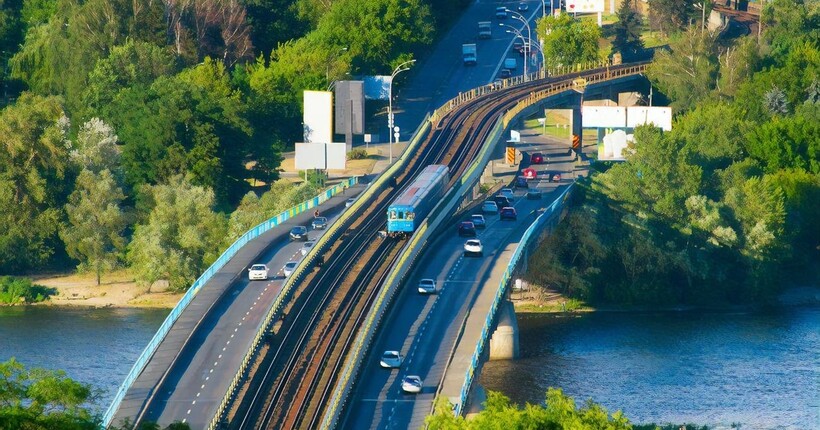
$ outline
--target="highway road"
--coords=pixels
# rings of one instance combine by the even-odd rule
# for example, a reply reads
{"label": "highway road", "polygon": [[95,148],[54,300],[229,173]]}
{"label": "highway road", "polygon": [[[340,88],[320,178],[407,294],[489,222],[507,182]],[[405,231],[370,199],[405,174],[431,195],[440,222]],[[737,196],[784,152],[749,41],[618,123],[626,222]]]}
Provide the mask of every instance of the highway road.
{"label": "highway road", "polygon": [[[535,210],[548,206],[571,181],[565,177],[563,183],[550,183],[543,179],[531,182],[531,187],[543,190],[542,200],[528,200],[524,198],[525,190],[517,190],[514,204],[518,213],[518,221],[501,221],[498,216],[487,215],[487,229],[479,230],[478,237],[484,246],[484,257],[464,257],[462,250],[466,239],[457,235],[456,226],[459,220],[454,220],[451,226],[442,232],[442,237],[430,246],[411,274],[384,321],[359,377],[341,427],[347,429],[402,429],[422,427],[429,412],[459,330],[460,325],[482,288],[496,289],[499,279],[491,279],[494,266],[508,264],[498,258],[499,251],[518,241],[535,217]],[[527,154],[538,151],[550,157],[552,164],[533,166],[541,175],[549,171],[572,172],[571,156],[566,156],[568,146],[535,144],[519,146]],[[384,350],[399,350],[404,358],[401,368],[389,370],[379,367],[379,357]],[[422,393],[414,395],[402,393],[400,386],[401,379],[408,374],[420,375],[424,381]],[[435,278],[440,289],[437,294],[427,296],[418,294],[416,287],[421,278]],[[527,133],[522,133],[522,140],[527,140]],[[480,213],[479,207],[470,213]]]}
{"label": "highway road", "polygon": [[[269,244],[254,244],[265,251],[252,261],[246,261],[238,265],[239,272],[222,279],[232,283],[224,295],[204,317],[199,326],[193,333],[145,410],[144,420],[157,422],[163,427],[175,421],[183,421],[198,429],[207,427],[238,369],[258,330],[259,326],[281,289],[284,282],[283,266],[289,261],[300,261],[303,257],[300,250],[305,242],[289,240],[288,233],[294,225],[307,225],[309,240],[317,240],[326,230],[314,230],[308,226],[312,218],[312,213],[304,213],[277,227],[280,231]],[[345,195],[335,197],[320,208],[322,216],[328,217],[329,224],[335,221],[345,208],[344,201],[358,194],[364,187],[358,186],[348,190]],[[257,263],[266,264],[270,270],[269,281],[248,281],[247,267]]]}

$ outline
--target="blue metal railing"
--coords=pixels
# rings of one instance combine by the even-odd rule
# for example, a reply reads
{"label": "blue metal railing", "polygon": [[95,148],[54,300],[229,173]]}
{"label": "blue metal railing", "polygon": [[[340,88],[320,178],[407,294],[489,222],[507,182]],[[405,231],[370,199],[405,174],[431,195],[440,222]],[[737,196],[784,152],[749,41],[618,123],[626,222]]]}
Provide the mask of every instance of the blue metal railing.
{"label": "blue metal railing", "polygon": [[348,179],[307,201],[301,203],[265,221],[250,229],[230,245],[217,259],[192,285],[168,315],[151,340],[138,358],[118,390],[111,404],[103,416],[103,426],[108,428],[126,393],[150,360],[156,350],[179,317],[195,296],[207,282],[215,274],[247,243],[280,224],[297,215],[318,206],[343,190],[358,183],[358,176]]}
{"label": "blue metal railing", "polygon": [[571,184],[526,230],[515,250],[502,277],[497,291],[482,328],[481,337],[471,358],[470,365],[466,371],[459,401],[455,408],[454,413],[460,416],[466,403],[476,371],[479,367],[481,358],[484,348],[490,337],[497,309],[505,298],[514,271],[524,254],[525,249],[530,246],[536,241],[547,222],[563,209],[563,205],[573,187]]}

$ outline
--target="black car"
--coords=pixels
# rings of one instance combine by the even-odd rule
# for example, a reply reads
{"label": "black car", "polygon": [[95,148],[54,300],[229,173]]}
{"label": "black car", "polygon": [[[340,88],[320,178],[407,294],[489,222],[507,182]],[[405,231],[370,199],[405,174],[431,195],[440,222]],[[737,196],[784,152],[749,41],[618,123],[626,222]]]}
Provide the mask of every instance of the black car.
{"label": "black car", "polygon": [[501,208],[512,206],[512,202],[505,196],[497,195],[493,197],[493,201],[495,201],[498,207]]}
{"label": "black car", "polygon": [[459,224],[458,228],[458,232],[459,236],[468,237],[472,237],[476,236],[476,231],[474,223],[470,221],[464,221]]}
{"label": "black car", "polygon": [[499,74],[499,78],[504,79],[510,78],[512,75],[512,73],[510,69],[504,68],[503,70],[502,68]]}
{"label": "black car", "polygon": [[291,240],[297,240],[308,241],[308,232],[306,227],[302,226],[297,226],[292,228],[290,232],[290,236]]}
{"label": "black car", "polygon": [[514,207],[505,207],[501,209],[500,214],[500,219],[503,220],[517,220],[517,213]]}
{"label": "black car", "polygon": [[544,161],[544,157],[542,153],[538,152],[532,154],[531,159],[531,164],[542,164]]}
{"label": "black car", "polygon": [[529,185],[526,178],[522,176],[519,176],[515,178],[513,185],[517,188],[529,188]]}

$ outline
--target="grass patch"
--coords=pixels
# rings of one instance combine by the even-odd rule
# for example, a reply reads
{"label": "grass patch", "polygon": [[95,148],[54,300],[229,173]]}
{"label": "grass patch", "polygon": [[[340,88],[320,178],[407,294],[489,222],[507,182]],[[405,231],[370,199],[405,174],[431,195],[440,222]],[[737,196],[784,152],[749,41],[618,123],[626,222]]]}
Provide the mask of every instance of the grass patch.
{"label": "grass patch", "polygon": [[21,278],[8,276],[4,276],[0,278],[0,304],[8,304],[10,305],[35,303],[45,301],[51,296],[56,294],[57,290],[53,288],[46,287],[41,285],[33,284],[32,280],[28,278]]}

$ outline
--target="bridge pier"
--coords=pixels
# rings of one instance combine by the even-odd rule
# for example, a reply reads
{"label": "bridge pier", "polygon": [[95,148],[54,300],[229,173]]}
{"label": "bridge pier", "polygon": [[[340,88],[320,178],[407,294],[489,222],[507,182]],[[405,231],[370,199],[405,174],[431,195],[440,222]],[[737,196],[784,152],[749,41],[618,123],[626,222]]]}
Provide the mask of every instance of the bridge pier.
{"label": "bridge pier", "polygon": [[498,360],[519,358],[519,332],[513,304],[507,300],[498,308],[497,324],[490,340],[489,350],[490,360]]}

